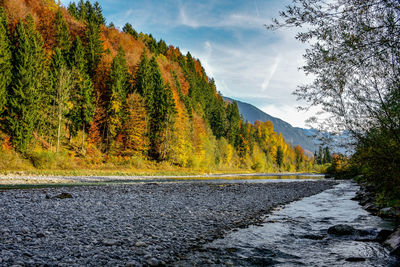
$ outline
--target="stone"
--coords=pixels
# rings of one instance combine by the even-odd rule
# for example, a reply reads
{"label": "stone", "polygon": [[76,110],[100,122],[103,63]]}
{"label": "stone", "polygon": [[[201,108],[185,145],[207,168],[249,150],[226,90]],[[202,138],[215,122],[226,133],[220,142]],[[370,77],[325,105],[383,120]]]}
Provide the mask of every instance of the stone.
{"label": "stone", "polygon": [[328,234],[340,236],[353,235],[355,235],[357,232],[357,230],[351,226],[342,224],[337,225],[333,226],[328,229]]}
{"label": "stone", "polygon": [[150,266],[160,266],[160,263],[156,258],[152,257],[148,259],[147,258],[146,263]]}
{"label": "stone", "polygon": [[384,229],[380,231],[379,232],[376,238],[375,237],[375,241],[381,243],[385,241],[393,232],[393,231],[385,229]]}
{"label": "stone", "polygon": [[367,203],[364,207],[364,209],[370,212],[375,213],[379,211],[379,209],[376,205],[375,203]]}
{"label": "stone", "polygon": [[120,243],[120,241],[119,240],[111,239],[104,239],[102,242],[104,245],[109,246],[119,245]]}
{"label": "stone", "polygon": [[141,265],[137,262],[135,261],[131,261],[129,262],[128,262],[124,265],[127,267],[136,267]]}
{"label": "stone", "polygon": [[42,232],[38,232],[36,235],[37,238],[44,238],[45,236],[46,235]]}
{"label": "stone", "polygon": [[384,245],[390,246],[391,254],[396,256],[400,256],[400,227],[393,233],[392,233],[384,243]]}
{"label": "stone", "polygon": [[139,241],[135,243],[135,246],[138,247],[146,247],[147,245],[147,244],[141,241]]}
{"label": "stone", "polygon": [[64,192],[60,194],[53,197],[54,198],[61,199],[65,199],[72,198],[72,195],[69,193]]}

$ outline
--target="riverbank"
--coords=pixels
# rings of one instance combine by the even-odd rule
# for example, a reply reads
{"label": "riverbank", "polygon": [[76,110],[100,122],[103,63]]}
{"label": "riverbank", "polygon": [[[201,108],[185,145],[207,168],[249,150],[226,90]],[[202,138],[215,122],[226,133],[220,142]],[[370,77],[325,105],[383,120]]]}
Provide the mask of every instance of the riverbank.
{"label": "riverbank", "polygon": [[172,264],[193,249],[222,236],[226,231],[261,222],[263,216],[275,207],[315,194],[332,187],[336,183],[331,181],[306,181],[302,182],[278,183],[231,183],[233,184],[184,182],[178,183],[148,183],[142,184],[38,189],[30,190],[12,190],[0,191],[0,265],[39,265],[43,264],[67,266],[76,265],[88,265],[131,266]]}
{"label": "riverbank", "polygon": [[254,179],[267,177],[304,176],[312,176],[316,178],[321,178],[325,176],[323,174],[303,173],[225,173],[221,174],[217,173],[209,174],[195,174],[165,175],[161,174],[147,175],[101,175],[103,176],[95,175],[88,175],[84,176],[80,175],[25,175],[21,173],[0,175],[0,189],[20,185],[19,188],[28,187],[31,185],[42,185],[46,186],[57,185],[74,185],[97,184],[104,184],[112,182],[136,182],[145,181],[170,180],[176,180],[183,179],[187,180],[191,179],[198,180],[223,179],[227,180],[232,179],[236,180],[253,178]]}

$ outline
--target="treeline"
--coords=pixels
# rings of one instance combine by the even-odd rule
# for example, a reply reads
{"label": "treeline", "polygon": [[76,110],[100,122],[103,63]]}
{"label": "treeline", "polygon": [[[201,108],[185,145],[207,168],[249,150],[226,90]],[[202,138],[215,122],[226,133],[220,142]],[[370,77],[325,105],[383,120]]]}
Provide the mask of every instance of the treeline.
{"label": "treeline", "polygon": [[[130,24],[126,24],[121,33],[112,24],[106,28],[100,4],[81,1],[77,4],[71,3],[67,10],[51,1],[47,4],[37,1],[10,0],[0,10],[0,107],[2,151],[13,150],[30,159],[36,167],[41,167],[39,155],[63,154],[80,166],[91,166],[112,162],[118,165],[136,166],[135,161],[145,160],[163,162],[183,167],[209,169],[229,169],[242,168],[260,171],[311,171],[315,162],[305,154],[300,146],[293,147],[284,140],[281,134],[274,133],[272,122],[257,122],[253,125],[243,120],[239,113],[237,104],[225,102],[217,91],[214,80],[208,78],[199,61],[188,54],[184,55],[175,47],[166,45],[161,39],[158,43],[151,35],[136,32]],[[16,5],[29,5],[34,14],[21,18],[11,9]],[[37,25],[53,25],[46,28]],[[39,14],[47,14],[46,18]],[[34,7],[41,10],[36,12]]]}

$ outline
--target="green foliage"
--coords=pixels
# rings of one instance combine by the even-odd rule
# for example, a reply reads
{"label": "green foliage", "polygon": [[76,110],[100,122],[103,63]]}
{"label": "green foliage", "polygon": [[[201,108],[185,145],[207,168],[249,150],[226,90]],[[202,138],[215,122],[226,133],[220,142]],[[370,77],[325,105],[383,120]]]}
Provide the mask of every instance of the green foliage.
{"label": "green foliage", "polygon": [[315,154],[315,161],[316,163],[321,165],[329,163],[332,163],[332,160],[333,158],[328,146],[322,147],[324,146],[319,146],[318,154],[316,151]]}
{"label": "green foliage", "polygon": [[55,17],[55,21],[56,33],[55,35],[56,45],[61,51],[65,59],[67,59],[71,44],[69,29],[67,24],[64,19],[61,9],[62,8],[59,8],[56,13]]}
{"label": "green foliage", "polygon": [[149,62],[145,54],[143,54],[136,76],[136,89],[143,97],[145,101],[147,110],[149,117],[149,134],[150,148],[149,153],[151,157],[158,160],[163,159],[162,146],[165,140],[167,127],[171,122],[171,117],[175,112],[175,108],[171,90],[170,90],[169,85],[165,88],[164,84],[158,64],[154,56]]}
{"label": "green foliage", "polygon": [[12,57],[9,36],[7,15],[2,7],[0,7],[0,119],[3,112],[5,108],[7,100],[7,94],[9,86],[11,81],[12,75]]}
{"label": "green foliage", "polygon": [[111,68],[109,82],[108,86],[110,91],[110,99],[108,109],[108,124],[109,138],[114,138],[121,129],[124,120],[125,112],[123,108],[126,102],[127,94],[131,91],[130,87],[128,70],[124,51],[122,47],[120,47],[117,54],[113,60]]}
{"label": "green foliage", "polygon": [[93,78],[98,64],[100,61],[104,52],[103,45],[103,43],[100,38],[100,25],[95,22],[91,20],[90,20],[86,26],[85,35],[86,48],[86,52],[88,67],[88,71],[89,75]]}
{"label": "green foliage", "polygon": [[236,102],[232,102],[234,103],[229,103],[227,106],[226,112],[227,116],[227,132],[226,136],[229,141],[229,143],[234,145],[237,141],[239,130],[240,116],[238,106]]}
{"label": "green foliage", "polygon": [[75,2],[70,2],[67,9],[71,16],[72,16],[77,19],[79,19],[79,15],[77,6],[76,6]]}
{"label": "green foliage", "polygon": [[95,105],[94,107],[93,85],[91,80],[89,76],[86,71],[86,62],[84,50],[82,46],[82,42],[78,36],[72,47],[71,51],[70,62],[70,66],[73,70],[74,86],[71,92],[71,102],[72,106],[67,118],[72,122],[69,124],[69,128],[71,135],[75,136],[80,128],[84,131],[92,120],[94,113]]}
{"label": "green foliage", "polygon": [[84,0],[80,0],[77,5],[73,2],[68,5],[68,10],[70,14],[74,17],[79,20],[88,22],[90,21],[98,25],[99,26],[105,24],[105,19],[102,13],[102,9],[100,5],[97,1],[92,5],[89,0],[85,2]]}
{"label": "green foliage", "polygon": [[276,163],[279,168],[281,168],[283,164],[284,156],[283,151],[281,146],[279,146],[277,147],[276,158]]}
{"label": "green foliage", "polygon": [[15,147],[18,151],[25,152],[28,144],[32,138],[34,129],[40,117],[40,113],[45,92],[45,88],[46,68],[47,62],[45,52],[43,48],[43,42],[40,36],[35,30],[32,17],[27,17],[27,25],[21,21],[17,23],[14,36],[13,51],[14,71],[9,95],[7,121],[7,127],[9,132],[12,137],[12,141]]}
{"label": "green foliage", "polygon": [[137,32],[132,26],[130,23],[126,23],[123,28],[123,32],[124,32],[131,35],[132,36],[137,40],[139,37],[139,36]]}

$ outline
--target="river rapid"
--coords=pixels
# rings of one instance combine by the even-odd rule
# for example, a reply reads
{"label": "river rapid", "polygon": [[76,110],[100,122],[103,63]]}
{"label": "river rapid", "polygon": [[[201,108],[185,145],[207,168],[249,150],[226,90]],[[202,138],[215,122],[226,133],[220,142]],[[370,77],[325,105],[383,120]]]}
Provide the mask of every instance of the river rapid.
{"label": "river rapid", "polygon": [[[195,265],[200,266],[333,266],[399,266],[398,260],[389,255],[389,251],[379,243],[368,241],[382,229],[389,229],[393,227],[392,223],[370,214],[366,211],[355,201],[351,200],[354,196],[359,186],[351,182],[345,181],[340,183],[333,188],[313,196],[307,197],[277,209],[265,218],[263,224],[232,231],[222,238],[205,245],[200,249],[187,256],[185,261],[181,261],[176,265],[183,266]],[[327,234],[328,228],[339,224],[345,224],[361,230],[366,230],[371,233],[371,237],[347,236],[340,237]]]}

